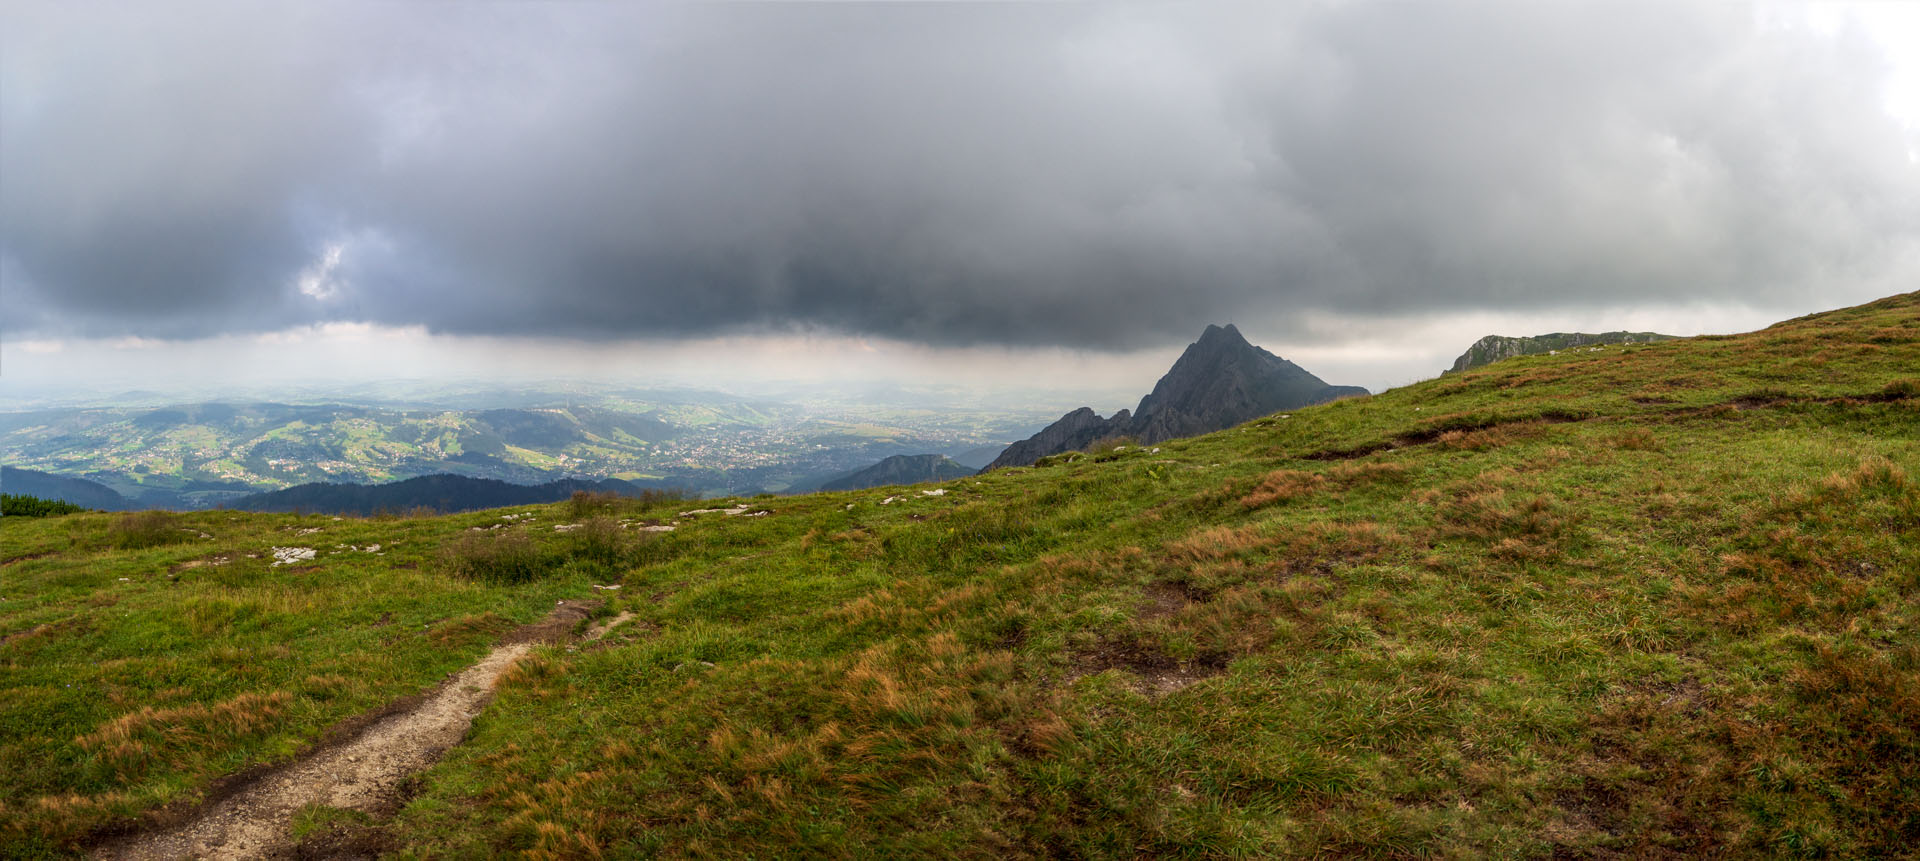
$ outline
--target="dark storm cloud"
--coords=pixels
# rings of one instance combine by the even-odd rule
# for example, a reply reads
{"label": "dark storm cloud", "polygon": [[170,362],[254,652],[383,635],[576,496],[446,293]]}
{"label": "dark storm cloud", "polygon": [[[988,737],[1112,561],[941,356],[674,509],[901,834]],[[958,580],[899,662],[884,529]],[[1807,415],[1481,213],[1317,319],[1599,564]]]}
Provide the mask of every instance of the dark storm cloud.
{"label": "dark storm cloud", "polygon": [[1905,136],[1878,108],[1879,61],[1864,37],[1769,25],[1737,5],[1508,3],[1299,6],[607,5],[409,6],[212,6],[15,8],[6,13],[0,107],[5,325],[11,333],[189,336],[344,318],[468,333],[626,337],[805,327],[935,342],[1120,346],[1186,338],[1204,322],[1311,310],[1352,313],[1601,306],[1681,298],[1786,305],[1911,273],[1920,226],[1920,187]]}

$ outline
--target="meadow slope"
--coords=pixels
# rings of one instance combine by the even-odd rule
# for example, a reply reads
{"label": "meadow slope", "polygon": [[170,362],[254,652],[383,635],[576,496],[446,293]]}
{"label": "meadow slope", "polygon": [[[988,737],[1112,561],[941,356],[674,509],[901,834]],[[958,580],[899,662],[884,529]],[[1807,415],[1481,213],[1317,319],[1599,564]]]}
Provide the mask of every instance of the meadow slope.
{"label": "meadow slope", "polygon": [[[940,485],[744,500],[746,513],[679,515],[697,502],[592,500],[432,518],[343,519],[220,512],[7,518],[0,541],[0,771],[0,845],[11,855],[79,853],[107,836],[169,820],[255,771],[294,759],[344,721],[426,690],[559,602],[608,598],[597,614],[635,614],[598,642],[538,647],[507,671],[465,742],[420,777],[408,804],[385,818],[307,810],[293,825],[309,850],[347,846],[411,857],[854,856],[1390,856],[1901,855],[1920,843],[1920,293],[1738,334],[1527,357],[1150,448],[1113,447]],[[274,547],[313,548],[314,557],[274,566]]]}

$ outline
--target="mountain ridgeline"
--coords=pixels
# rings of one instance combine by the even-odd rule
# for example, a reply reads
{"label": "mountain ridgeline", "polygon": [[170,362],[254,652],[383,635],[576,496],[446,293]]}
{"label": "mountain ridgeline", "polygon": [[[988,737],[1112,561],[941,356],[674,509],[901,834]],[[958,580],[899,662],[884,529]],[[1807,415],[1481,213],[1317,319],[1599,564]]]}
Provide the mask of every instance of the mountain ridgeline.
{"label": "mountain ridgeline", "polygon": [[976,471],[939,454],[898,455],[887,458],[872,466],[821,485],[819,490],[828,491],[852,490],[891,485],[902,485],[949,480],[973,475]]}
{"label": "mountain ridgeline", "polygon": [[1468,348],[1442,375],[1455,373],[1517,356],[1542,354],[1563,350],[1607,344],[1643,344],[1675,339],[1673,336],[1649,332],[1633,332],[1618,331],[1597,334],[1579,333],[1553,333],[1528,337],[1492,335],[1485,336]]}
{"label": "mountain ridgeline", "polygon": [[385,484],[367,485],[331,483],[310,483],[241,498],[227,506],[238,511],[289,512],[301,511],[364,515],[427,508],[443,514],[507,506],[557,502],[568,499],[576,490],[639,497],[648,487],[618,479],[595,480],[567,478],[536,485],[523,485],[497,480],[438,473]]}
{"label": "mountain ridgeline", "polygon": [[1105,419],[1086,406],[1067,414],[1029,439],[1012,444],[986,470],[1028,465],[1047,455],[1081,449],[1103,438],[1132,437],[1143,445],[1216,431],[1276,412],[1369,393],[1362,387],[1330,385],[1294,364],[1248,342],[1235,327],[1210,325],[1141,401],[1135,412],[1123,410]]}

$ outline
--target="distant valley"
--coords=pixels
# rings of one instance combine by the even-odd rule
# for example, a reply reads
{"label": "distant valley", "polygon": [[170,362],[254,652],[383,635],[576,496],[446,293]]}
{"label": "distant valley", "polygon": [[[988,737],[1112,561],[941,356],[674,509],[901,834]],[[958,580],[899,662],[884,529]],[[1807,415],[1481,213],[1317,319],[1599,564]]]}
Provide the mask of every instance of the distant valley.
{"label": "distant valley", "polygon": [[[973,460],[1039,428],[1050,415],[1039,409],[876,405],[852,400],[836,403],[792,403],[697,392],[556,397],[508,408],[465,408],[346,401],[310,404],[209,402],[134,408],[94,406],[0,412],[0,463],[52,475],[95,482],[128,499],[129,506],[191,510],[232,504],[252,494],[311,483],[378,484],[440,473],[533,486],[562,479],[617,480],[638,487],[675,487],[706,495],[806,490],[896,454],[941,453]],[[0,484],[15,485],[26,479],[13,475]]]}
{"label": "distant valley", "polygon": [[[795,402],[697,391],[573,390],[556,395],[533,390],[386,393],[305,403],[203,401],[196,403],[158,403],[152,393],[128,393],[130,406],[74,405],[0,412],[0,489],[104,509],[241,507],[254,509],[359,512],[429,507],[448,511],[472,507],[460,494],[502,505],[552,501],[577,488],[627,493],[670,488],[698,496],[804,492],[944,480],[972,470],[1021,465],[1108,439],[1131,438],[1146,444],[1223,429],[1270,413],[1367,393],[1363,388],[1328,384],[1299,366],[1252,345],[1232,325],[1207,327],[1137,407],[1104,418],[1088,407],[1060,415],[1046,407],[942,406],[940,397],[899,391]],[[1670,338],[1656,333],[1612,332],[1483,337],[1458,358],[1448,374],[1509,358],[1607,344],[1649,343]]]}

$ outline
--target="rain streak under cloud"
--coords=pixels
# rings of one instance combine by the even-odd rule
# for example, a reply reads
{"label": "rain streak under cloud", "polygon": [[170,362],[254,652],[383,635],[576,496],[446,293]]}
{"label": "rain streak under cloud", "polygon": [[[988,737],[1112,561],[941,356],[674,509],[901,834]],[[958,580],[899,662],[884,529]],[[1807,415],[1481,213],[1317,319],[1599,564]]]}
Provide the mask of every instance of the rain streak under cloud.
{"label": "rain streak under cloud", "polygon": [[997,5],[311,4],[13,4],[0,18],[0,273],[6,338],[202,339],[350,322],[458,335],[607,340],[827,333],[928,345],[1127,349],[1186,342],[1208,322],[1234,321],[1266,337],[1334,344],[1325,321],[1706,304],[1802,312],[1910,289],[1920,268],[1920,181],[1914,132],[1883,109],[1890,67],[1879,43],[1856,26],[1810,27],[1783,8],[1717,3],[1350,3],[1323,4]]}

